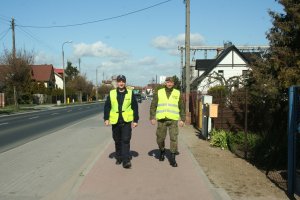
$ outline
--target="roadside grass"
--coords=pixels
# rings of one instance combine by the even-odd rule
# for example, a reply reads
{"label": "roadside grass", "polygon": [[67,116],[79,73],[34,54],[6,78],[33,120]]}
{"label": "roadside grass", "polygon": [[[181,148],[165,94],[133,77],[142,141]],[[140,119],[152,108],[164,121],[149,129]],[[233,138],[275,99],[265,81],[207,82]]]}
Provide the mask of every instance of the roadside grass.
{"label": "roadside grass", "polygon": [[[10,105],[3,107],[5,108],[0,108],[0,115],[7,115],[16,113],[29,112],[27,111],[42,110],[47,109],[52,106],[53,107],[61,108],[66,107],[80,105],[94,103],[96,102],[94,101],[90,102],[84,102],[80,103],[78,102],[67,104],[59,104],[61,105],[53,104],[39,104],[41,105],[33,104],[19,104],[18,108],[14,108],[16,107],[14,105]],[[104,103],[104,101],[99,101],[99,103]]]}
{"label": "roadside grass", "polygon": [[35,105],[33,104],[22,104],[17,107],[19,108],[17,108],[13,105],[9,105],[3,108],[0,108],[0,114],[11,114],[15,113],[24,112],[32,110],[35,110]]}

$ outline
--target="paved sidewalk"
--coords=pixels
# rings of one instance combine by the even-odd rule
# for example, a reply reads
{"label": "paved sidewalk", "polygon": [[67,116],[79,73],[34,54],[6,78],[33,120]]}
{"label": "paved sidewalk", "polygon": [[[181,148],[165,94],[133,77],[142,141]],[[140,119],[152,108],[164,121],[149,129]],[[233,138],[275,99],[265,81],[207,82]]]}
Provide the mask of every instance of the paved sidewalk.
{"label": "paved sidewalk", "polygon": [[[179,141],[179,149],[180,155],[176,156],[178,168],[171,167],[167,159],[163,162],[159,162],[157,158],[158,152],[155,133],[157,127],[151,125],[149,121],[149,111],[150,101],[145,101],[139,106],[140,114],[139,126],[133,132],[131,143],[132,165],[132,169],[125,169],[120,165],[115,165],[114,152],[114,145],[112,141],[97,159],[91,169],[84,174],[84,178],[73,190],[69,199],[80,200],[114,200],[118,199],[127,200],[177,200],[187,199],[192,200],[229,199],[228,195],[221,189],[217,189],[213,187],[188,149],[184,144],[183,141]],[[166,148],[169,148],[169,139],[166,142]],[[187,129],[179,129],[182,131]]]}

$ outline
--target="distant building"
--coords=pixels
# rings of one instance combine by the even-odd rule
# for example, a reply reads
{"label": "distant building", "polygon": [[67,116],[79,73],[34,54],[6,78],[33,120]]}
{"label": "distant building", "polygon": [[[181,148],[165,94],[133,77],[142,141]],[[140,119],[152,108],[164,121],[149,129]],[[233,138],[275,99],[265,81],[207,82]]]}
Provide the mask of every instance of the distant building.
{"label": "distant building", "polygon": [[166,76],[160,76],[159,79],[159,84],[161,84],[165,83]]}

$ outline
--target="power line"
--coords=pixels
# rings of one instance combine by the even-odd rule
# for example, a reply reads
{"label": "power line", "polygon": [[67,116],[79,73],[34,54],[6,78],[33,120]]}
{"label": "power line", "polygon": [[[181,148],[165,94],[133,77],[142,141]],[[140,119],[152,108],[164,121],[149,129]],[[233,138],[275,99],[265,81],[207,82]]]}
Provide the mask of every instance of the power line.
{"label": "power line", "polygon": [[23,32],[32,39],[37,41],[38,42],[42,42],[40,41],[31,34],[23,29],[24,28],[18,27],[17,28]]}
{"label": "power line", "polygon": [[0,19],[4,20],[5,21],[10,22],[11,19],[10,18],[3,15],[0,15]]}
{"label": "power line", "polygon": [[155,7],[159,6],[168,2],[173,1],[172,0],[168,0],[161,2],[138,10],[133,11],[123,14],[116,16],[100,19],[97,20],[80,23],[64,25],[47,26],[43,26],[25,25],[15,25],[20,27],[35,28],[45,28],[43,29],[50,28],[62,28],[67,27],[80,26],[88,24],[96,23],[106,21],[123,17],[147,10],[152,8]]}
{"label": "power line", "polygon": [[8,30],[2,32],[0,35],[2,35],[3,33],[3,35],[0,39],[1,40],[5,37],[11,28],[6,29]]}
{"label": "power line", "polygon": [[49,45],[40,39],[35,35],[28,30],[25,30],[25,29],[21,27],[16,27],[27,35],[27,36],[41,44],[45,45],[46,47],[50,49],[55,51],[54,48]]}

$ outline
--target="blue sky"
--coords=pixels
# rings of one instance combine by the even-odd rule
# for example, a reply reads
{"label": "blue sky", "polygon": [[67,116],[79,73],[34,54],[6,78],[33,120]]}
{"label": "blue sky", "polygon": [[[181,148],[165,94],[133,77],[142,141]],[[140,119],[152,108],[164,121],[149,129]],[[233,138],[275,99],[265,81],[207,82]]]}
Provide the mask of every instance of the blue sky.
{"label": "blue sky", "polygon": [[[78,60],[81,59],[80,73],[86,74],[87,78],[95,83],[96,77],[96,69],[98,69],[98,81],[101,82],[104,72],[104,78],[108,78],[113,75],[124,74],[127,78],[129,84],[145,86],[156,76],[171,76],[180,74],[180,55],[177,47],[184,44],[185,22],[185,5],[182,0],[113,0],[107,1],[99,0],[1,0],[0,13],[0,53],[5,49],[11,49],[12,37],[10,26],[11,17],[15,17],[16,29],[16,48],[34,52],[35,58],[35,64],[52,64],[57,68],[62,68],[62,44],[66,41],[73,40],[71,44],[64,44],[65,60],[71,61],[73,65],[78,66]],[[267,45],[266,33],[272,26],[268,10],[282,12],[282,7],[274,0],[191,0],[191,45],[218,45],[222,46],[224,42],[229,41],[236,45]],[[79,26],[43,28],[38,27],[62,26],[89,22],[98,20],[99,22]],[[199,52],[195,54],[195,59],[203,58],[203,53]],[[139,10],[143,11],[120,17],[116,17]],[[114,18],[109,20],[102,19]]]}

